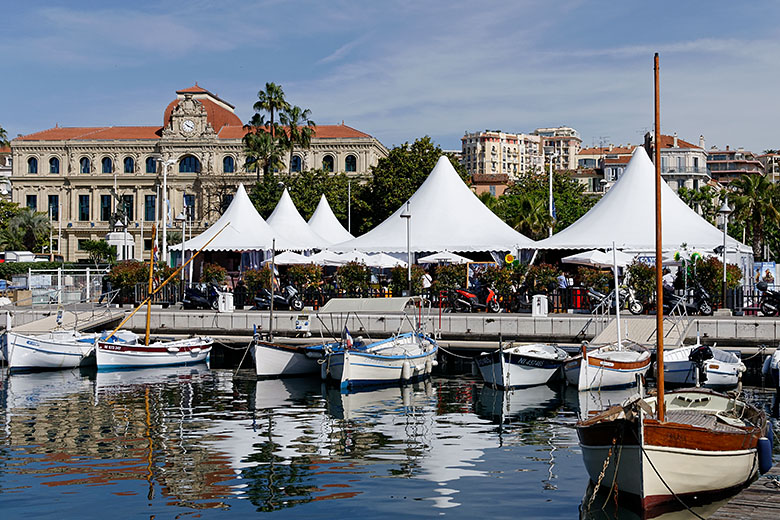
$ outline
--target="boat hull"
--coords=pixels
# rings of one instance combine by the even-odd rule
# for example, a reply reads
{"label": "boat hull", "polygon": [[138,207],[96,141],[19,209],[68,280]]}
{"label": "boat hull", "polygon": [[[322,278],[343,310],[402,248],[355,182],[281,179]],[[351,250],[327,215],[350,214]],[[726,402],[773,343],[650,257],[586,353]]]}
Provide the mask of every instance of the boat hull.
{"label": "boat hull", "polygon": [[98,342],[96,350],[96,359],[98,370],[125,369],[143,367],[187,365],[208,361],[213,342],[210,338],[194,338],[181,341],[153,343],[147,346],[142,344],[130,344]]}
{"label": "boat hull", "polygon": [[[346,349],[330,353],[326,359],[325,374],[327,378],[338,383],[343,391],[362,386],[371,386],[403,383],[420,380],[430,376],[436,357],[438,347],[434,341],[427,338],[421,341],[430,342],[430,347],[424,352],[420,347],[420,339],[412,335],[403,335],[376,344],[360,351]],[[410,354],[398,355],[383,355],[381,350],[404,345],[409,345]]]}
{"label": "boat hull", "polygon": [[581,391],[598,388],[603,389],[627,387],[636,384],[636,378],[638,374],[644,375],[650,367],[650,354],[634,361],[621,361],[603,358],[590,354],[585,358],[578,356],[564,363],[564,373],[568,383],[576,386]]}
{"label": "boat hull", "polygon": [[9,367],[13,371],[44,369],[62,369],[94,364],[93,354],[95,347],[93,342],[81,342],[76,339],[94,339],[95,335],[84,335],[71,331],[55,332],[43,335],[24,335],[10,331],[5,334],[4,347],[4,356]]}
{"label": "boat hull", "polygon": [[487,384],[501,388],[513,388],[533,386],[547,384],[563,366],[563,360],[546,359],[507,351],[495,351],[478,357],[476,361],[482,377]]}
{"label": "boat hull", "polygon": [[267,342],[256,341],[253,346],[253,353],[257,376],[262,377],[314,374],[320,371],[317,357],[312,355],[315,351],[310,349],[286,346]]}

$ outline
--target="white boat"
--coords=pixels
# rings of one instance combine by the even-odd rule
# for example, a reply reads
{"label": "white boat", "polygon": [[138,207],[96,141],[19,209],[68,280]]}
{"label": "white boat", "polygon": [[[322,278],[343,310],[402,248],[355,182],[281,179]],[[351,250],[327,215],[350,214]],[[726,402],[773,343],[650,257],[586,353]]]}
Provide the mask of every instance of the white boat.
{"label": "white boat", "polygon": [[[700,345],[697,341],[696,345],[684,346],[664,353],[664,375],[666,384],[712,387],[732,387],[738,384],[742,374],[746,369],[738,355],[717,348]],[[698,351],[710,356],[702,361],[705,374],[704,381],[699,381],[697,366],[690,358],[692,352]]]}
{"label": "white boat", "polygon": [[565,351],[554,345],[542,344],[526,344],[503,348],[490,352],[484,353],[477,357],[476,362],[482,377],[487,384],[502,388],[509,388],[531,386],[545,384],[558,374],[563,364],[570,357]]}
{"label": "white boat", "polygon": [[144,367],[185,365],[200,363],[208,361],[214,339],[207,337],[195,337],[173,341],[163,341],[153,342],[148,345],[138,341],[125,343],[119,342],[113,343],[108,341],[98,340],[96,348],[96,361],[98,370],[125,369]]}
{"label": "white boat", "polygon": [[43,334],[23,334],[10,330],[4,335],[3,346],[3,355],[11,371],[26,370],[75,368],[95,363],[94,355],[95,341],[98,335],[94,333],[83,333],[73,330],[56,330]]}
{"label": "white boat", "polygon": [[409,332],[394,336],[388,339],[369,344],[362,350],[343,348],[328,353],[324,365],[325,377],[338,383],[342,392],[363,386],[404,383],[423,379],[429,377],[436,359],[438,345],[433,338],[417,332]]}
{"label": "white boat", "polygon": [[[295,346],[285,345],[278,343],[261,340],[257,338],[253,341],[252,352],[257,376],[265,377],[289,376],[321,373],[319,361],[325,357],[325,345]],[[334,343],[329,345],[330,349],[337,348],[338,344]]]}
{"label": "white boat", "polygon": [[561,403],[561,393],[547,385],[537,385],[533,387],[504,390],[485,385],[479,390],[479,394],[474,403],[475,412],[480,417],[499,424],[510,423],[523,423],[536,420],[540,417],[558,408]]}
{"label": "white boat", "polygon": [[583,346],[583,353],[568,360],[564,366],[564,372],[568,383],[574,385],[581,391],[598,388],[604,389],[626,387],[636,384],[636,374],[644,375],[650,367],[650,351],[638,344],[626,340],[622,342],[608,345],[589,351]]}

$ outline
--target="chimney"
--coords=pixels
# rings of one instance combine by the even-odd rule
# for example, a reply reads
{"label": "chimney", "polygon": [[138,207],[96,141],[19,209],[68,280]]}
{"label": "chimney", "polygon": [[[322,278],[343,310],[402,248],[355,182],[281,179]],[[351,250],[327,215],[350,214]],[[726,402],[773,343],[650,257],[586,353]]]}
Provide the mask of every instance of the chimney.
{"label": "chimney", "polygon": [[705,140],[703,136],[704,135],[700,135],[699,140],[699,147],[703,149],[705,149]]}
{"label": "chimney", "polygon": [[673,135],[673,148],[677,148],[678,146],[678,135],[676,131]]}
{"label": "chimney", "polygon": [[729,151],[730,149],[729,145],[726,145],[726,151]]}
{"label": "chimney", "polygon": [[609,151],[613,151],[613,149],[614,145],[612,144],[610,144],[609,147]]}

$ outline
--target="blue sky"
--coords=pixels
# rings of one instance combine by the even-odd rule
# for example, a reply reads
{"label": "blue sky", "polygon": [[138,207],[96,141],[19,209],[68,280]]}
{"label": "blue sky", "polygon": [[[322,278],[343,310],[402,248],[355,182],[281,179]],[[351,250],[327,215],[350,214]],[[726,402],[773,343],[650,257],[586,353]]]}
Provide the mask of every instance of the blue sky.
{"label": "blue sky", "polygon": [[290,102],[310,109],[318,124],[345,123],[375,136],[389,147],[428,134],[445,149],[460,149],[460,138],[466,130],[499,129],[510,132],[529,132],[538,127],[568,125],[580,131],[584,145],[638,143],[653,121],[653,52],[661,55],[661,131],[696,143],[701,133],[709,145],[741,147],[757,152],[780,147],[777,131],[780,40],[780,2],[671,1],[421,1],[417,0],[349,1],[216,0],[111,2],[106,0],[30,1],[4,3],[0,50],[3,60],[0,78],[0,123],[11,137],[55,126],[161,125],[164,107],[174,98],[176,90],[198,83],[234,105],[241,120],[248,120],[258,90],[269,80],[282,85]]}

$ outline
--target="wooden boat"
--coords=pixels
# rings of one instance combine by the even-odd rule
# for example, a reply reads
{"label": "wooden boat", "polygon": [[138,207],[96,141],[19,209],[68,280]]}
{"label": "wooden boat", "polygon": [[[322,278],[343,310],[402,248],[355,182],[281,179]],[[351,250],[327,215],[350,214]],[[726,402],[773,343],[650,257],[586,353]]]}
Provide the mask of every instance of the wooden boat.
{"label": "wooden boat", "polygon": [[[271,377],[316,374],[321,371],[319,361],[325,358],[326,345],[292,346],[255,338],[253,341],[252,350],[257,377]],[[338,343],[331,343],[327,347],[334,349],[338,347]]]}
{"label": "wooden boat", "polygon": [[16,332],[12,330],[4,334],[3,347],[3,355],[11,371],[46,369],[62,369],[95,364],[94,349],[98,335],[94,333],[82,333],[75,330],[54,330],[44,334],[29,335]]}
{"label": "wooden boat", "polygon": [[640,345],[629,341],[624,341],[618,343],[607,345],[590,351],[583,345],[582,353],[565,362],[564,371],[567,382],[575,386],[581,391],[598,388],[603,389],[610,389],[631,386],[635,384],[637,374],[644,375],[650,367],[650,352]]}
{"label": "wooden boat", "polygon": [[476,362],[482,377],[486,384],[502,388],[510,388],[532,386],[545,384],[558,374],[563,364],[570,357],[565,351],[554,345],[544,344],[526,344],[501,348],[492,352],[483,353],[477,357]]}
{"label": "wooden boat", "polygon": [[[738,355],[717,348],[700,345],[697,341],[696,345],[684,346],[664,353],[664,376],[666,384],[723,388],[736,386],[739,382],[742,374],[746,369]],[[697,353],[702,353],[708,358],[701,361],[704,377],[700,378],[696,364],[691,358],[692,352],[695,358]]]}
{"label": "wooden boat", "polygon": [[206,337],[197,337],[173,341],[159,341],[148,344],[140,342],[129,343],[98,341],[96,351],[96,361],[98,370],[126,369],[132,368],[188,365],[205,362],[209,360],[213,339]]}
{"label": "wooden boat", "polygon": [[[675,500],[686,506],[694,497],[715,496],[730,492],[750,482],[758,471],[766,471],[772,466],[772,450],[771,431],[764,412],[734,396],[720,394],[701,388],[666,393],[663,339],[664,322],[662,313],[657,313],[656,334],[658,365],[658,389],[656,397],[642,398],[641,393],[590,418],[578,422],[576,428],[587,472],[597,488],[604,487],[634,497],[646,517],[652,517],[657,509]],[[660,147],[655,147],[656,188],[656,296],[658,309],[663,308],[662,268]],[[655,143],[659,142],[660,124],[658,106],[658,54],[655,59],[656,98]],[[644,153],[640,147],[636,153]]]}

